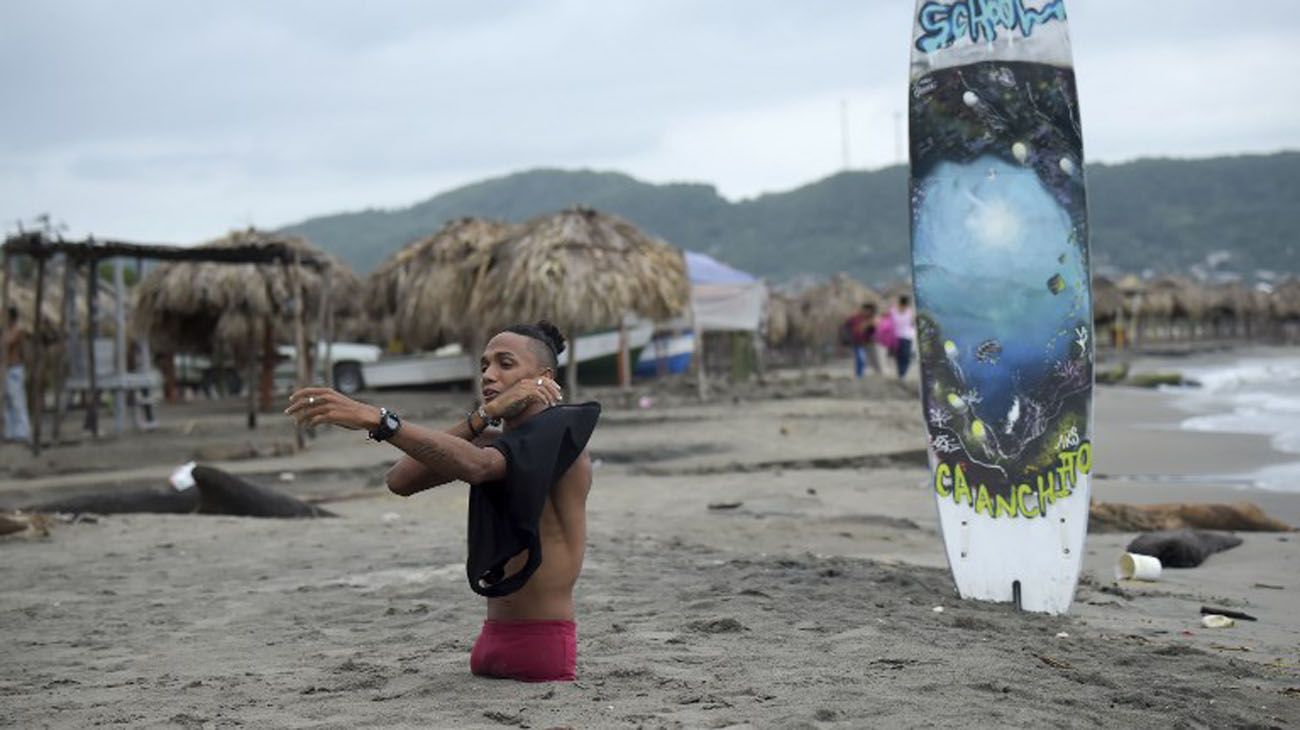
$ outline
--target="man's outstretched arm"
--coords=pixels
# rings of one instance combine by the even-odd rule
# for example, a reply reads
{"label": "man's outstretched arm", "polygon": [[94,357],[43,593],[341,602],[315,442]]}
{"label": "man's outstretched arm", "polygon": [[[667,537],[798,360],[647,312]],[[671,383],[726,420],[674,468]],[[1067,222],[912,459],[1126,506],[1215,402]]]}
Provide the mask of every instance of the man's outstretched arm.
{"label": "man's outstretched arm", "polygon": [[[495,480],[505,476],[506,466],[504,457],[497,449],[480,447],[454,435],[429,429],[416,424],[405,423],[389,441],[430,473],[433,479],[462,480],[472,484]],[[380,409],[351,399],[329,388],[307,388],[296,392],[290,398],[290,406],[285,412],[301,423],[312,426],[330,423],[351,429],[375,430],[380,424]],[[398,485],[404,489],[415,487],[412,491],[419,491],[420,485],[405,483]]]}

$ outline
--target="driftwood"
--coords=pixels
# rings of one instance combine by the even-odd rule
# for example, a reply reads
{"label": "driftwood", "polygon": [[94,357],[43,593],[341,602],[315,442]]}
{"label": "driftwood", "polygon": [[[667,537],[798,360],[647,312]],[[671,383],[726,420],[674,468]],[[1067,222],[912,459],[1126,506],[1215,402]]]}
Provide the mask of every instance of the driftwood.
{"label": "driftwood", "polygon": [[1090,510],[1089,531],[1094,533],[1111,532],[1144,532],[1190,528],[1237,531],[1289,532],[1294,530],[1293,526],[1268,516],[1263,510],[1253,503],[1222,504],[1170,504],[1136,505],[1093,502]]}
{"label": "driftwood", "polygon": [[220,470],[204,466],[195,466],[192,471],[195,487],[181,491],[167,487],[84,494],[27,506],[24,511],[36,513],[107,514],[142,513],[182,514],[187,513],[286,518],[335,516],[331,512],[274,489],[253,484]]}
{"label": "driftwood", "polygon": [[10,535],[29,532],[33,535],[43,537],[49,535],[49,522],[45,515],[17,513],[0,513],[0,536]]}
{"label": "driftwood", "polygon": [[252,484],[220,470],[204,466],[197,466],[191,471],[199,494],[199,513],[260,517],[280,517],[287,518],[336,516],[332,513],[274,489]]}
{"label": "driftwood", "polygon": [[1144,534],[1133,540],[1127,547],[1127,552],[1156,557],[1164,567],[1183,568],[1196,567],[1212,554],[1239,546],[1243,542],[1241,538],[1228,534],[1186,529],[1163,531]]}
{"label": "driftwood", "polygon": [[46,514],[82,514],[86,513],[101,514],[125,514],[136,513],[181,514],[196,511],[199,503],[198,495],[191,491],[179,492],[169,487],[154,488],[82,494],[25,506],[24,511]]}

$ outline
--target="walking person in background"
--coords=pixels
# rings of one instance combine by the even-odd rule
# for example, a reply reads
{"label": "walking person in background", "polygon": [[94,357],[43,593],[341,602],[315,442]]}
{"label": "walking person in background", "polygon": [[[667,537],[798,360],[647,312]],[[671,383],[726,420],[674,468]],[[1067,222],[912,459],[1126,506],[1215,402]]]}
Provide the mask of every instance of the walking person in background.
{"label": "walking person in background", "polygon": [[875,340],[877,309],[875,303],[863,303],[858,312],[846,320],[843,326],[845,330],[843,339],[853,347],[854,355],[855,378],[862,378],[869,363],[873,372],[880,374],[882,370],[878,355],[875,349]]}
{"label": "walking person in background", "polygon": [[893,322],[895,336],[897,341],[893,352],[897,367],[898,377],[903,380],[910,365],[916,335],[914,311],[910,304],[910,296],[901,294],[896,305],[889,314]]}
{"label": "walking person in background", "polygon": [[0,342],[0,369],[4,374],[3,398],[4,410],[4,424],[3,437],[5,441],[16,441],[30,444],[31,436],[26,397],[23,349],[25,335],[19,323],[19,314],[16,307],[10,306],[7,312],[6,322]]}

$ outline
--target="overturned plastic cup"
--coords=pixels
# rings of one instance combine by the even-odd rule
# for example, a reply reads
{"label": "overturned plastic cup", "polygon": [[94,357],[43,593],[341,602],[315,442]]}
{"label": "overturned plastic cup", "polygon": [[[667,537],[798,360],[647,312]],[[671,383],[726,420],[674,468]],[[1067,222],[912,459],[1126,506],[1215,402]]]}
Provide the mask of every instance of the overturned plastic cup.
{"label": "overturned plastic cup", "polygon": [[1133,553],[1125,552],[1120,557],[1116,567],[1116,579],[1154,581],[1159,580],[1162,570],[1162,564],[1158,558],[1151,556]]}

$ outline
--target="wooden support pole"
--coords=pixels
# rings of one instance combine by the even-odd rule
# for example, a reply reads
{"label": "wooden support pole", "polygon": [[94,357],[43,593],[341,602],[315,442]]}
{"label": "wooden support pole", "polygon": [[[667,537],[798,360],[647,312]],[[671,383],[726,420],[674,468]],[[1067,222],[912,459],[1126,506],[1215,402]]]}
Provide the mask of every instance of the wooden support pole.
{"label": "wooden support pole", "polygon": [[[305,327],[305,302],[299,255],[295,253],[292,262],[289,279],[291,291],[296,361],[297,390],[308,386],[310,377],[307,354],[308,346]],[[295,441],[297,449],[302,450],[305,445],[305,428],[300,422],[295,429]]]}
{"label": "wooden support pole", "polygon": [[[0,284],[0,322],[4,322],[2,327],[7,328],[9,324],[8,317],[9,308],[11,303],[10,294],[10,284],[12,277],[13,258],[6,247],[0,253],[0,259],[3,272],[3,280]],[[0,363],[6,364],[6,368],[0,369],[0,398],[4,397],[2,392],[5,385],[3,379],[7,377],[7,361],[0,359]],[[4,409],[0,407],[0,423],[2,425],[5,417]],[[4,357],[4,353],[0,353],[0,358]]]}
{"label": "wooden support pole", "polygon": [[692,301],[691,308],[690,320],[694,341],[694,347],[692,363],[696,369],[697,383],[697,395],[702,402],[707,400],[708,396],[707,371],[705,360],[705,351],[704,334],[699,327]]}
{"label": "wooden support pole", "polygon": [[32,433],[31,449],[33,454],[39,456],[41,449],[42,431],[44,408],[44,377],[46,345],[41,326],[41,318],[45,289],[46,256],[42,255],[37,258],[37,276],[32,335],[35,350],[29,402],[31,415]]}
{"label": "wooden support pole", "polygon": [[258,352],[256,327],[250,322],[247,343],[247,376],[246,380],[247,402],[247,426],[249,430],[257,429],[257,404],[259,388],[257,382],[257,376],[258,370],[256,353]]}
{"label": "wooden support pole", "polygon": [[274,322],[270,316],[263,317],[260,378],[258,385],[260,411],[270,413],[273,405],[274,377],[274,371],[278,358],[278,351],[275,344]]}
{"label": "wooden support pole", "polygon": [[119,256],[113,260],[113,279],[116,298],[115,309],[114,367],[117,383],[113,391],[114,401],[114,421],[116,433],[121,434],[126,430],[125,421],[127,405],[127,394],[124,386],[127,369],[126,315],[125,317],[126,297],[123,262]]}
{"label": "wooden support pole", "polygon": [[60,321],[59,330],[64,342],[64,355],[60,370],[60,376],[56,391],[55,414],[52,437],[57,444],[61,439],[62,423],[65,416],[70,395],[67,391],[66,382],[71,373],[71,362],[76,349],[76,329],[74,261],[65,253],[63,259],[63,276]]}
{"label": "wooden support pole", "polygon": [[316,354],[324,353],[319,362],[319,377],[317,381],[332,386],[332,336],[328,330],[329,326],[331,282],[332,267],[326,266],[321,273],[321,293],[317,316],[318,320]]}
{"label": "wooden support pole", "polygon": [[328,274],[325,283],[325,295],[327,323],[326,328],[326,348],[324,357],[326,370],[325,377],[323,382],[330,387],[336,387],[333,364],[333,343],[337,338],[335,311],[332,302],[332,275]]}
{"label": "wooden support pole", "polygon": [[98,260],[90,257],[87,261],[87,330],[86,337],[87,351],[86,355],[88,386],[86,397],[87,401],[87,410],[85,426],[94,439],[99,437],[99,399],[95,345],[98,334]]}
{"label": "wooden support pole", "polygon": [[618,371],[619,385],[625,391],[630,389],[631,383],[630,343],[625,315],[620,321],[619,332]]}

